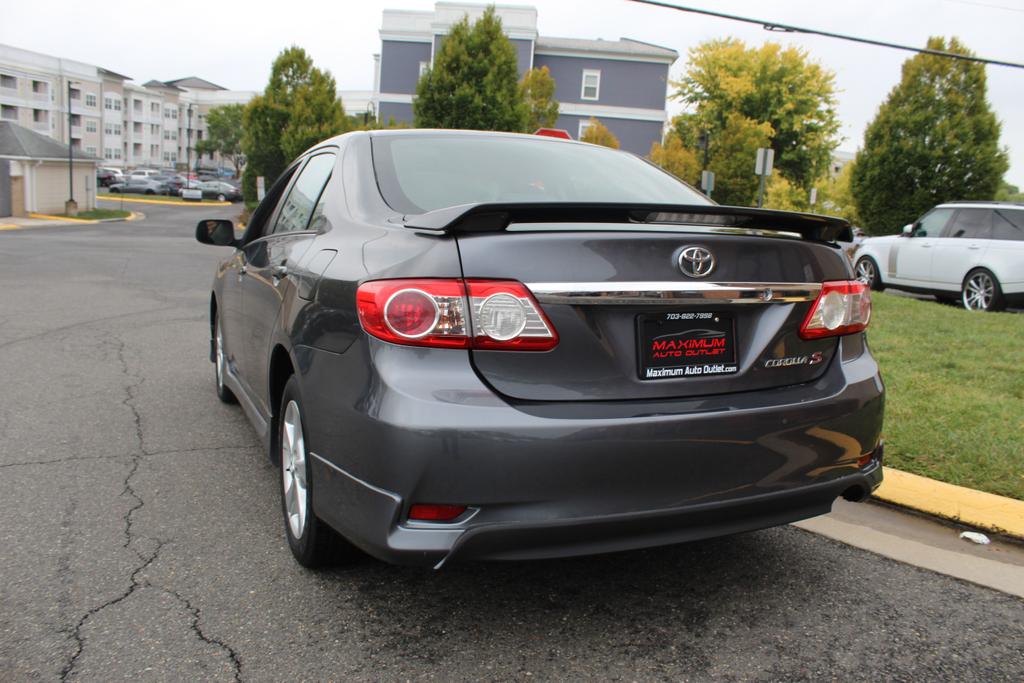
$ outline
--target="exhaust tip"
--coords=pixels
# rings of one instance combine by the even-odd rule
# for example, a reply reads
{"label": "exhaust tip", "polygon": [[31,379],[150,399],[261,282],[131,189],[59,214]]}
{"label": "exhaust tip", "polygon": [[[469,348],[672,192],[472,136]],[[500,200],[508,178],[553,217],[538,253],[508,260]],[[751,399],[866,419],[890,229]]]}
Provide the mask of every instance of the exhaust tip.
{"label": "exhaust tip", "polygon": [[843,491],[842,498],[851,502],[863,502],[868,496],[867,490],[862,485],[854,485]]}

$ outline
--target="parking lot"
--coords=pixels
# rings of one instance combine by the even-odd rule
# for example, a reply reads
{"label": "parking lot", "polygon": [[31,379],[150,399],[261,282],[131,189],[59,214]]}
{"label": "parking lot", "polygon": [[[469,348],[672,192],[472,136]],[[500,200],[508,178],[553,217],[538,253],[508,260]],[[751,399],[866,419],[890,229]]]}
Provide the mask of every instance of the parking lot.
{"label": "parking lot", "polygon": [[217,401],[208,354],[208,298],[214,263],[225,251],[196,244],[192,236],[199,215],[232,218],[240,208],[152,207],[141,221],[0,232],[0,375],[4,378],[0,412],[0,679],[77,680],[265,680],[334,679],[385,680],[574,679],[1019,680],[1024,667],[1024,608],[1017,598],[895,562],[790,526],[663,549],[570,560],[509,564],[454,564],[438,572],[389,566],[370,560],[316,574],[299,568],[288,553],[282,528],[276,476],[240,410]]}

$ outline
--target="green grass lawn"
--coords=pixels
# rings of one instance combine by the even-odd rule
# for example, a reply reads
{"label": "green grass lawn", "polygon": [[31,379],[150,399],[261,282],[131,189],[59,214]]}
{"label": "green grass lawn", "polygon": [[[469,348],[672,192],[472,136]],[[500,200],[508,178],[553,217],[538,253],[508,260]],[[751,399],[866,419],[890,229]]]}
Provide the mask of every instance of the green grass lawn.
{"label": "green grass lawn", "polygon": [[[96,198],[114,201],[122,197],[130,199],[137,199],[156,200],[172,202],[185,202],[180,196],[156,195],[151,195],[136,193],[98,193]],[[210,203],[221,204],[215,200],[209,199],[203,199],[201,202],[191,201],[186,202],[187,204]]]}
{"label": "green grass lawn", "polygon": [[886,463],[896,468],[947,482],[1024,500],[1024,315],[1011,313],[976,313],[939,303],[873,292],[873,317],[867,334],[870,347],[880,364],[888,396],[884,430]]}
{"label": "green grass lawn", "polygon": [[126,218],[131,215],[131,211],[123,210],[101,209],[94,209],[94,210],[78,212],[76,215],[77,218],[94,220],[100,220],[118,218]]}

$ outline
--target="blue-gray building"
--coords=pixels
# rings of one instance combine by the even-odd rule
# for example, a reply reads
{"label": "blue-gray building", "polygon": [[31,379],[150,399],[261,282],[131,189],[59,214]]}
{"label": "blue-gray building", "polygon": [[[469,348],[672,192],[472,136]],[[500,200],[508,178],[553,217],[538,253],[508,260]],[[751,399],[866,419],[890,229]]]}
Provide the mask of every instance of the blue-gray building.
{"label": "blue-gray building", "polygon": [[[584,131],[591,117],[599,119],[619,140],[622,148],[640,154],[648,154],[652,143],[660,141],[667,118],[666,107],[669,69],[679,56],[675,50],[630,39],[604,40],[541,37],[537,32],[537,11],[534,7],[497,5],[496,9],[506,33],[517,50],[520,77],[530,68],[547,66],[556,82],[556,98],[561,106],[557,125],[576,138]],[[437,2],[434,11],[384,10],[380,34],[382,45],[376,60],[373,101],[381,120],[412,121],[412,102],[419,77],[431,64],[441,42],[452,26],[468,14],[471,23],[483,14],[486,5],[446,2]]]}

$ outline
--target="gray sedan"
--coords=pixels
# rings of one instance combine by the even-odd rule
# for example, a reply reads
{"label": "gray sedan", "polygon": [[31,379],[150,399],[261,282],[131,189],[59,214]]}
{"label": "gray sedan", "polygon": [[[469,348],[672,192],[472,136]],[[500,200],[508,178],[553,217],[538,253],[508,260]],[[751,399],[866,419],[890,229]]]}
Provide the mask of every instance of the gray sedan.
{"label": "gray sedan", "polygon": [[717,205],[687,185],[636,156],[602,147],[542,137],[480,131],[358,131],[325,141],[303,154],[273,183],[240,238],[229,220],[200,221],[196,239],[226,249],[209,297],[211,353],[219,398],[240,404],[279,470],[285,536],[297,561],[309,567],[351,556],[358,550],[390,562],[435,566],[466,559],[508,560],[570,556],[669,544],[771,526],[826,513],[837,496],[863,501],[882,481],[883,384],[863,336],[871,314],[870,294],[834,240],[850,229],[842,219]]}

